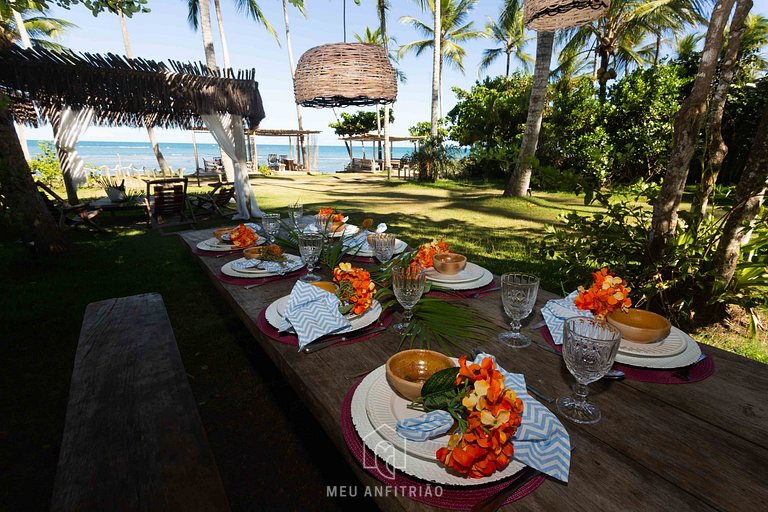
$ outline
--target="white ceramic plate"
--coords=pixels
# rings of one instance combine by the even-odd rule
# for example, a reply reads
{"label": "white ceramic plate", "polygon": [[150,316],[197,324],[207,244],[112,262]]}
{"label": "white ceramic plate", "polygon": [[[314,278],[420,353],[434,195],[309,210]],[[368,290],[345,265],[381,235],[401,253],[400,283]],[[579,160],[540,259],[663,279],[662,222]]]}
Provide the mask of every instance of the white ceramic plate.
{"label": "white ceramic plate", "polygon": [[619,349],[620,353],[645,357],[669,357],[679,354],[685,350],[687,346],[687,340],[682,336],[680,331],[672,330],[668,336],[656,342],[647,344],[636,343],[622,338]]}
{"label": "white ceramic plate", "polygon": [[[373,250],[367,242],[363,242],[360,250],[356,252],[354,248],[350,252],[351,255],[363,257],[373,257],[374,255]],[[407,243],[399,239],[396,239],[395,246],[393,254],[399,254],[403,252],[407,247]]]}
{"label": "white ceramic plate", "polygon": [[[376,322],[381,314],[382,310],[381,304],[378,301],[374,300],[370,308],[360,315],[345,314],[351,325],[351,329],[346,332],[351,332],[362,329]],[[266,319],[274,328],[279,329],[282,319],[282,314],[289,300],[289,296],[284,296],[271,303],[267,308],[265,315]]]}
{"label": "white ceramic plate", "polygon": [[479,278],[483,276],[485,269],[474,263],[468,262],[465,269],[454,275],[442,274],[437,271],[434,267],[428,269],[426,272],[427,279],[433,282],[441,284],[447,283],[452,284],[469,282],[478,280]]}
{"label": "white ceramic plate", "polygon": [[489,284],[493,281],[493,273],[481,267],[483,271],[482,276],[475,280],[466,282],[456,283],[446,283],[442,282],[438,283],[433,283],[437,286],[454,290],[471,290],[480,288]]}
{"label": "white ceramic plate", "polygon": [[345,224],[343,229],[340,228],[333,232],[329,235],[330,237],[339,238],[343,236],[351,236],[356,234],[359,232],[360,228],[356,226],[349,224]]}
{"label": "white ceramic plate", "polygon": [[[239,250],[240,248],[236,247],[232,244],[223,243],[216,238],[213,237],[198,243],[196,247],[199,249],[209,251],[220,251],[224,252],[229,251]],[[257,240],[255,245],[261,245],[267,242],[265,237],[259,237]]]}
{"label": "white ceramic plate", "polygon": [[351,414],[354,426],[367,447],[377,455],[377,461],[369,461],[383,466],[385,462],[402,472],[424,480],[440,484],[462,486],[472,486],[481,485],[511,477],[523,469],[525,465],[513,459],[505,469],[494,473],[488,477],[477,479],[460,477],[450,473],[435,460],[428,460],[410,455],[395,446],[384,438],[381,433],[384,429],[390,428],[385,425],[374,425],[369,418],[366,409],[366,399],[374,382],[386,373],[383,365],[371,373],[363,380],[354,393],[351,405]]}
{"label": "white ceramic plate", "polygon": [[[241,261],[245,258],[241,258],[224,264],[221,269],[222,273],[228,276],[246,278],[254,278],[269,277],[279,275],[278,273],[255,268],[243,269],[239,269],[232,266],[235,261]],[[286,273],[296,271],[304,266],[303,260],[298,256],[287,254],[285,255],[288,261],[286,263]]]}
{"label": "white ceramic plate", "polygon": [[385,426],[389,428],[380,428],[379,433],[388,441],[402,451],[407,451],[408,454],[423,458],[431,461],[435,459],[435,455],[438,449],[447,445],[450,435],[447,434],[421,442],[407,440],[399,436],[396,431],[396,423],[401,420],[421,416],[424,412],[407,408],[411,402],[403,398],[393,391],[386,378],[386,373],[382,373],[381,377],[372,383],[366,399],[366,411],[372,424],[381,427]]}
{"label": "white ceramic plate", "polygon": [[618,352],[615,361],[624,364],[640,367],[663,369],[671,369],[690,365],[696,362],[701,354],[701,351],[698,345],[690,336],[673,326],[671,330],[682,337],[686,342],[686,346],[684,350],[678,354],[666,357],[652,357],[633,355]]}

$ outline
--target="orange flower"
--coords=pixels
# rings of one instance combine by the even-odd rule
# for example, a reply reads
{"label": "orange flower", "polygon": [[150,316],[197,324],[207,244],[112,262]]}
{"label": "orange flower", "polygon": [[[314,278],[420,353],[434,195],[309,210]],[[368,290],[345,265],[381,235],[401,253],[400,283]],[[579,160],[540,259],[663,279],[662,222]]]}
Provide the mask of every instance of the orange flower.
{"label": "orange flower", "polygon": [[230,232],[230,239],[236,247],[248,247],[253,245],[258,241],[259,237],[252,228],[245,226],[245,224],[241,224]]}
{"label": "orange flower", "polygon": [[320,215],[330,215],[334,213],[334,209],[332,208],[321,208],[318,213]]}
{"label": "orange flower", "polygon": [[440,253],[450,252],[447,243],[441,238],[440,240],[434,239],[431,242],[422,244],[419,246],[417,254],[414,259],[413,262],[417,263],[427,268],[433,267],[433,256]]}
{"label": "orange flower", "polygon": [[375,284],[370,278],[370,273],[361,268],[352,267],[351,263],[342,262],[334,271],[334,281],[339,284],[339,290],[337,294],[342,303],[346,303],[354,305],[350,312],[356,314],[360,314],[367,310],[372,304],[375,291]]}
{"label": "orange flower", "polygon": [[613,275],[607,267],[603,267],[598,271],[593,273],[594,282],[591,288],[587,289],[583,287],[579,287],[579,295],[574,299],[574,303],[579,309],[591,311],[597,319],[602,319],[612,312],[618,309],[626,310],[631,306],[632,302],[628,296],[631,289],[626,287],[627,283],[622,279]]}

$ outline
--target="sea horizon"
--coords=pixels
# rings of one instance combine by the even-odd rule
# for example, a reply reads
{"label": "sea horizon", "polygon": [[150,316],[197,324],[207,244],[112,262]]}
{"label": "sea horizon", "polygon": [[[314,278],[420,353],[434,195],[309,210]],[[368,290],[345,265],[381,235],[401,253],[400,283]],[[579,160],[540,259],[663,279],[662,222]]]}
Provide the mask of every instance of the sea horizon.
{"label": "sea horizon", "polygon": [[[101,169],[106,167],[114,171],[117,167],[124,169],[159,169],[150,142],[109,141],[91,141],[83,140],[77,142],[76,149],[88,169]],[[350,160],[346,147],[342,145],[319,145],[317,149],[317,157],[310,160],[313,172],[326,173],[342,172]],[[174,169],[184,168],[184,174],[194,174],[196,167],[193,143],[166,142],[158,144],[168,164]],[[296,148],[287,144],[256,144],[258,164],[266,164],[268,155],[272,154],[293,156],[296,152]],[[209,160],[221,155],[219,147],[216,143],[197,143],[198,167],[203,167],[203,159]],[[53,144],[53,140],[27,140],[31,158],[42,153],[40,142]],[[394,146],[392,153],[392,158],[400,158],[413,151],[413,147]],[[364,158],[363,148],[360,143],[354,143],[352,149],[354,158]],[[368,142],[365,146],[365,158],[372,158],[373,152],[372,145]]]}

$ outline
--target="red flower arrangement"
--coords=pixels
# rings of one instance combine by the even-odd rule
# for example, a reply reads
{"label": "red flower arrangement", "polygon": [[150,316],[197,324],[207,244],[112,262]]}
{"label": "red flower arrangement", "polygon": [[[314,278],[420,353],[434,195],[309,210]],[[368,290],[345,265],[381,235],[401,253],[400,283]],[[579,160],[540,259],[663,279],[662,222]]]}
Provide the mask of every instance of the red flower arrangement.
{"label": "red flower arrangement", "polygon": [[440,240],[434,239],[430,242],[422,244],[418,247],[418,251],[412,263],[417,263],[421,265],[425,268],[429,268],[433,267],[433,258],[436,254],[441,253],[450,252],[447,243],[441,238]]}
{"label": "red flower arrangement", "polygon": [[253,245],[258,241],[259,237],[252,228],[248,227],[241,223],[237,228],[233,229],[230,233],[230,239],[235,247],[249,247]]}
{"label": "red flower arrangement", "polygon": [[589,310],[594,314],[595,318],[603,319],[609,314],[617,309],[621,309],[626,312],[633,302],[628,296],[631,289],[626,287],[627,283],[622,278],[614,276],[607,267],[603,267],[599,272],[593,272],[594,282],[591,288],[585,290],[583,286],[578,287],[579,294],[574,300],[575,305],[582,310]]}
{"label": "red flower arrangement", "polygon": [[523,404],[514,391],[505,387],[504,377],[496,368],[492,358],[485,358],[481,364],[467,364],[467,358],[465,354],[459,358],[459,373],[455,381],[457,389],[469,388],[469,392],[463,397],[461,402],[465,410],[466,427],[465,431],[452,434],[447,447],[440,448],[436,453],[436,458],[447,467],[468,478],[482,478],[507,467],[514,454],[514,447],[511,440],[522,420]]}
{"label": "red flower arrangement", "polygon": [[369,272],[361,268],[353,267],[350,263],[342,262],[333,270],[334,280],[340,287],[336,294],[342,302],[348,307],[346,312],[350,311],[355,314],[360,314],[366,311],[372,304],[375,291],[375,283],[371,280]]}

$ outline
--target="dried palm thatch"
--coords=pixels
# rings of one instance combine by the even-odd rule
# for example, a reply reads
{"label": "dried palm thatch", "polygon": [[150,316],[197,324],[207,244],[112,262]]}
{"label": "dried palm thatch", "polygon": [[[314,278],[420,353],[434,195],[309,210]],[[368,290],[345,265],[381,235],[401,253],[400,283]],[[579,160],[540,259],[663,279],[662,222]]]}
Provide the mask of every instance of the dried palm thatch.
{"label": "dried palm thatch", "polygon": [[361,106],[392,103],[396,100],[397,88],[395,72],[383,47],[378,45],[362,43],[334,43],[311,48],[302,55],[295,71],[294,86],[295,100],[297,104],[310,107],[328,107]]}
{"label": "dried palm thatch", "polygon": [[[142,59],[128,59],[119,55],[77,54],[70,52],[55,52],[42,49],[22,49],[14,47],[0,52],[0,91],[8,94],[17,105],[12,108],[13,112],[28,112],[32,101],[37,106],[40,117],[49,121],[52,113],[66,106],[77,108],[89,107],[95,110],[94,120],[97,124],[112,125],[178,127],[185,128],[202,125],[199,116],[203,114],[228,113],[243,116],[247,126],[255,129],[265,116],[254,70],[222,73],[212,71],[203,65],[169,62],[170,68],[165,63]],[[23,115],[16,120],[28,121]]]}
{"label": "dried palm thatch", "polygon": [[550,31],[584,24],[592,21],[604,15],[610,6],[610,0],[525,0],[524,5],[524,23],[527,28],[539,31]]}

